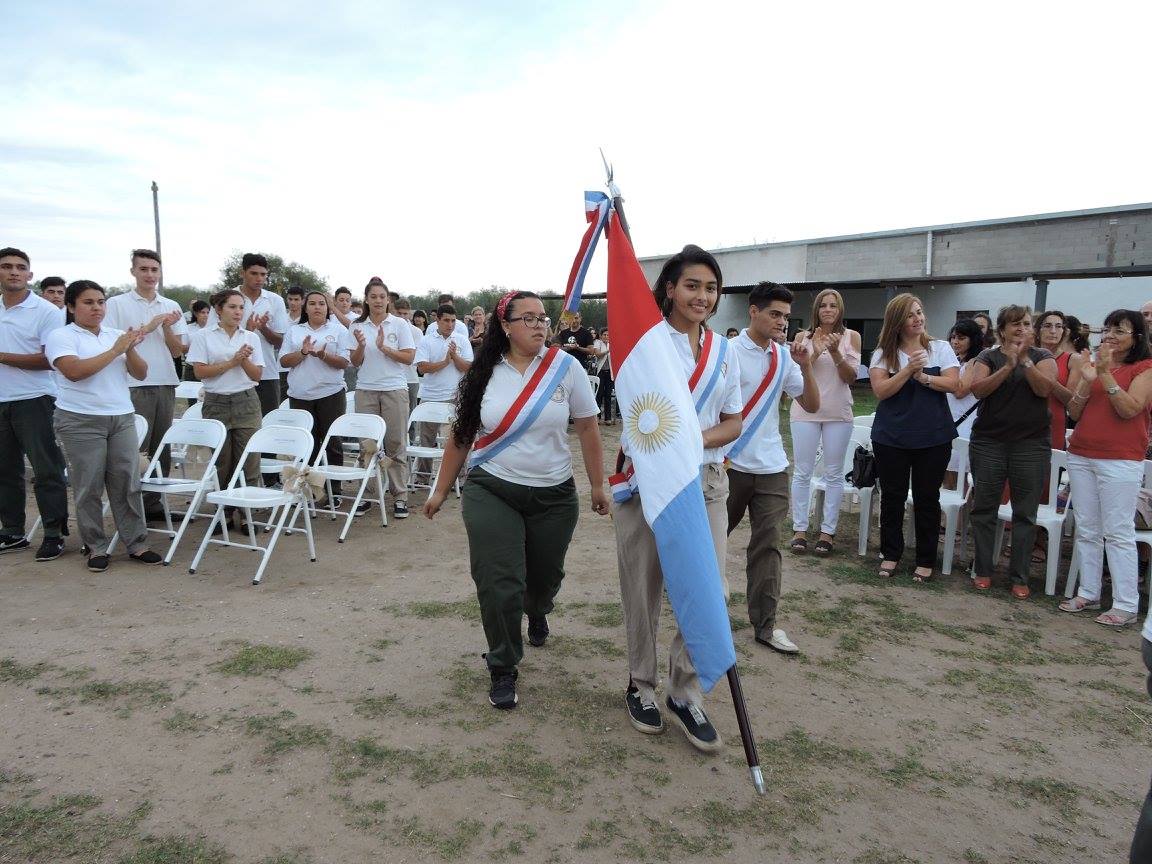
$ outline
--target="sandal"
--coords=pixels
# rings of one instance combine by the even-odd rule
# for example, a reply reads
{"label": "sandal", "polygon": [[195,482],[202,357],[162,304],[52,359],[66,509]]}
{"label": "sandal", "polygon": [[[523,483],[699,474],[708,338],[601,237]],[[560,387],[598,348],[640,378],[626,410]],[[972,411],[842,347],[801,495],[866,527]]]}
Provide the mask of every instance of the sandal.
{"label": "sandal", "polygon": [[1080,596],[1076,596],[1059,603],[1058,610],[1074,614],[1088,610],[1098,610],[1102,607],[1099,601],[1091,601]]}
{"label": "sandal", "polygon": [[790,550],[796,554],[803,554],[807,552],[808,548],[807,539],[803,537],[794,537],[790,543]]}
{"label": "sandal", "polygon": [[879,568],[878,575],[882,578],[892,578],[898,566],[898,562],[893,563],[891,567],[885,567],[883,561]]}
{"label": "sandal", "polygon": [[[916,568],[913,573],[912,577],[912,581],[916,583],[926,583],[931,581],[933,577],[933,571],[931,568]],[[925,574],[918,571],[923,569],[927,569],[928,572]]]}
{"label": "sandal", "polygon": [[813,548],[814,554],[823,557],[830,556],[834,549],[833,544],[829,541],[821,539],[816,542]]}
{"label": "sandal", "polygon": [[991,587],[991,577],[985,577],[977,576],[973,578],[973,585],[976,590],[981,591],[988,591]]}
{"label": "sandal", "polygon": [[1094,619],[1097,623],[1118,628],[1124,627],[1130,624],[1136,623],[1138,619],[1137,613],[1128,613],[1114,609],[1101,615]]}
{"label": "sandal", "polygon": [[1030,595],[1030,588],[1025,585],[1016,584],[1011,587],[1010,592],[1014,598],[1022,600],[1027,599]]}

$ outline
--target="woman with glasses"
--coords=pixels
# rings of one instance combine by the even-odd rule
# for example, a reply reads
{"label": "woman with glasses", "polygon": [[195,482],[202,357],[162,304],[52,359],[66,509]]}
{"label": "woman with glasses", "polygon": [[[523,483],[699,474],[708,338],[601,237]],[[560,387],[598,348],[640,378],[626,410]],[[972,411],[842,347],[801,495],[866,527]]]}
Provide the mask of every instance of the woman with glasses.
{"label": "woman with glasses", "polygon": [[1030,594],[1028,577],[1036,531],[1036,516],[1045,491],[1050,461],[1051,420],[1048,405],[1058,370],[1050,352],[1031,346],[1034,331],[1029,307],[1012,305],[1001,308],[997,320],[998,346],[981,352],[972,368],[970,392],[982,401],[970,439],[970,461],[974,483],[970,521],[974,544],[974,587],[982,592],[990,589],[994,563],[995,538],[1005,484],[1009,485],[1012,516],[1010,573],[1012,597],[1025,600]]}
{"label": "woman with glasses", "polygon": [[1077,422],[1067,451],[1072,500],[1075,507],[1075,544],[1080,563],[1078,595],[1059,605],[1062,611],[1074,613],[1101,608],[1103,563],[1105,550],[1112,582],[1112,608],[1095,619],[1099,623],[1120,628],[1137,621],[1139,598],[1134,513],[1143,478],[1143,461],[1149,438],[1149,418],[1152,401],[1152,352],[1149,348],[1146,327],[1140,311],[1118,309],[1107,316],[1095,360],[1085,351],[1080,379],[1068,404],[1069,413]]}
{"label": "woman with glasses", "polygon": [[434,518],[471,450],[470,468],[462,494],[463,521],[468,535],[471,573],[476,587],[488,649],[485,657],[491,680],[489,702],[498,709],[511,709],[517,705],[516,680],[523,653],[522,620],[527,613],[529,644],[543,647],[549,633],[547,618],[563,580],[565,556],[578,519],[579,508],[568,441],[568,421],[573,420],[590,486],[592,511],[601,515],[608,513],[596,403],[585,371],[578,361],[556,348],[545,347],[550,321],[537,294],[511,291],[499,300],[481,347],[459,385],[456,417],[447,440],[439,478],[422,511],[427,518]]}
{"label": "woman with glasses", "polygon": [[1067,317],[1057,309],[1040,313],[1036,318],[1036,345],[1053,356],[1057,367],[1057,382],[1063,390],[1055,388],[1049,398],[1049,407],[1051,414],[1051,448],[1055,450],[1065,450],[1067,445],[1067,402],[1079,382],[1081,361],[1077,350],[1073,346],[1068,329]]}

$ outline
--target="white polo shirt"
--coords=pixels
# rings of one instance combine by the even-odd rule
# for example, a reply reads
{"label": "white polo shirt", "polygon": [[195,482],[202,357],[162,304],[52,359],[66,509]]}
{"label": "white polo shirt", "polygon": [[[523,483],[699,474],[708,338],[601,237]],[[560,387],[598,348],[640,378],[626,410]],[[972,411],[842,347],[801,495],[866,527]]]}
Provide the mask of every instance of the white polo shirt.
{"label": "white polo shirt", "polygon": [[[730,463],[735,469],[754,474],[773,474],[787,471],[788,463],[779,429],[779,413],[780,393],[786,392],[793,397],[799,396],[804,390],[803,374],[799,365],[790,358],[788,344],[782,344],[786,360],[778,373],[784,376],[771,404],[765,407],[767,412],[756,433],[738,455],[730,458]],[[730,354],[738,357],[741,393],[744,400],[749,399],[763,381],[768,369],[770,360],[767,348],[761,348],[748,335],[746,327],[739,335],[729,340]]]}
{"label": "white polo shirt", "polygon": [[[428,332],[423,336],[417,346],[415,362],[438,363],[446,359],[449,341],[457,344],[457,355],[460,359],[470,362],[475,358],[466,334],[462,336],[455,331],[447,338],[440,335],[438,328],[430,327]],[[438,371],[425,373],[422,378],[419,396],[422,401],[453,401],[459,380],[464,376],[456,367],[454,363],[450,363]]]}
{"label": "white polo shirt", "polygon": [[[134,290],[107,298],[104,324],[123,331],[132,328],[140,328],[148,324],[158,315],[176,312],[181,316],[170,328],[180,339],[184,347],[188,346],[188,327],[180,307],[176,302],[157,293],[151,302]],[[148,364],[148,375],[144,381],[129,380],[129,387],[152,386],[176,386],[179,382],[171,353],[168,348],[161,325],[147,335],[136,349],[139,354]]]}
{"label": "white polo shirt", "polygon": [[[586,372],[578,362],[572,362],[564,378],[558,383],[550,399],[531,426],[513,443],[480,466],[483,470],[506,481],[532,487],[554,486],[572,477],[572,465],[568,437],[568,420],[595,416],[599,411]],[[546,348],[542,349],[522,375],[504,359],[495,365],[481,402],[481,425],[478,438],[495,428],[504,417],[542,361]]]}
{"label": "white polo shirt", "polygon": [[[317,400],[345,390],[344,370],[334,368],[316,356],[308,355],[297,365],[287,371],[288,397],[306,400]],[[349,331],[333,316],[317,329],[308,324],[293,325],[285,335],[280,356],[300,350],[305,338],[310,336],[315,351],[322,347],[329,356],[339,355],[348,358],[355,342]]]}
{"label": "white polo shirt", "polygon": [[[286,334],[290,325],[286,306],[282,296],[263,288],[259,297],[254,303],[245,293],[241,286],[237,286],[236,290],[240,291],[244,301],[244,314],[239,325],[246,329],[248,321],[254,313],[269,315],[268,326],[274,333]],[[250,331],[256,333],[259,340],[263,359],[262,366],[261,380],[279,380],[278,350],[258,331]],[[216,325],[219,319],[215,307],[211,307],[207,323],[208,328]]]}
{"label": "white polo shirt", "polygon": [[[58,394],[55,408],[79,414],[99,416],[116,416],[135,413],[129,393],[126,355],[121,354],[95,374],[79,381],[71,381],[61,372],[57,377]],[[53,331],[49,336],[45,348],[46,357],[55,368],[58,358],[71,356],[82,360],[97,356],[109,350],[124,331],[102,326],[98,335],[73,323]]]}
{"label": "white polo shirt", "polygon": [[[196,328],[192,334],[186,359],[186,363],[199,363],[211,365],[231,360],[244,344],[250,345],[253,350],[250,361],[258,366],[263,366],[261,340],[257,334],[239,326],[231,337],[219,323],[213,323],[201,328]],[[239,365],[216,376],[201,380],[205,392],[220,395],[229,395],[255,388],[256,383],[252,381]]]}
{"label": "white polo shirt", "polygon": [[[0,352],[19,354],[39,354],[44,348],[50,333],[64,326],[65,312],[29,290],[20,303],[8,308],[0,301]],[[53,372],[49,370],[26,370],[0,363],[0,403],[56,395],[57,391]]]}
{"label": "white polo shirt", "polygon": [[[383,330],[385,346],[396,351],[416,348],[412,332],[414,328],[404,319],[388,313],[378,326],[368,319],[362,322],[353,322],[349,328],[350,333],[362,332],[365,338],[364,359],[359,369],[356,386],[361,390],[383,391],[406,390],[408,382],[408,370],[412,365],[402,363],[385,356],[376,345],[377,334]],[[354,334],[352,346],[356,346]]]}
{"label": "white polo shirt", "polygon": [[[698,419],[702,432],[718,424],[721,414],[739,414],[744,406],[740,390],[740,368],[735,353],[729,350],[724,365],[721,370],[721,378],[698,413]],[[685,380],[690,379],[695,369],[697,360],[693,357],[688,335],[679,332],[665,321],[664,325],[672,338]],[[724,459],[724,448],[704,449],[702,464],[722,463]],[[703,344],[705,332],[702,326],[699,344]],[[714,340],[723,338],[714,335]]]}
{"label": "white polo shirt", "polygon": [[[416,369],[416,361],[414,357],[413,363],[408,366],[406,373],[407,377],[406,379],[408,384],[419,384],[421,379]],[[410,328],[414,346],[418,346],[420,342],[425,334],[417,325],[408,322]]]}

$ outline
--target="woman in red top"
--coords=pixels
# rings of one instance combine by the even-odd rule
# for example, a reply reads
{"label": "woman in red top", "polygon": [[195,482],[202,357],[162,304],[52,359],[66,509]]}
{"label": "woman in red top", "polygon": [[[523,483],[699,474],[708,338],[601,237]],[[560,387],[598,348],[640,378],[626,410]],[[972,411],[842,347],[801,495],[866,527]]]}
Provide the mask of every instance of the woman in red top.
{"label": "woman in red top", "polygon": [[[1067,317],[1058,310],[1041,312],[1035,319],[1035,345],[1053,355],[1057,366],[1057,383],[1074,393],[1080,379],[1081,357],[1071,350],[1067,335]],[[1067,446],[1067,424],[1066,401],[1059,398],[1056,389],[1049,397],[1049,408],[1051,415],[1051,447],[1055,450],[1065,450]]]}
{"label": "woman in red top", "polygon": [[1076,517],[1076,542],[1080,560],[1080,584],[1078,595],[1061,604],[1061,610],[1075,613],[1100,607],[1103,558],[1106,549],[1113,588],[1112,608],[1095,619],[1098,623],[1119,627],[1136,622],[1139,601],[1134,520],[1137,496],[1142,484],[1144,455],[1149,441],[1149,411],[1152,400],[1152,356],[1142,315],[1138,311],[1116,310],[1106,317],[1095,362],[1084,355],[1081,380],[1068,404],[1070,417],[1078,421],[1069,445],[1068,465]]}

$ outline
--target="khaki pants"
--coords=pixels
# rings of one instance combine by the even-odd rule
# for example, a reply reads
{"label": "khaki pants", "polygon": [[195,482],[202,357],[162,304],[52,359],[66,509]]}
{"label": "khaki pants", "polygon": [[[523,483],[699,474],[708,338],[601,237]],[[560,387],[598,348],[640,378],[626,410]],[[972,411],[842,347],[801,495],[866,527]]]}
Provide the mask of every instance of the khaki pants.
{"label": "khaki pants", "polygon": [[782,582],[782,564],[779,543],[780,526],[787,514],[789,501],[789,486],[787,472],[757,475],[730,468],[728,472],[729,488],[727,507],[729,533],[740,524],[746,511],[750,513],[751,535],[748,545],[746,566],[748,615],[757,637],[765,641],[770,640],[774,629]]}
{"label": "khaki pants", "polygon": [[[408,494],[407,432],[409,409],[409,390],[405,389],[389,391],[359,390],[355,391],[355,408],[357,413],[373,414],[383,418],[386,428],[384,447],[385,455],[391,460],[387,465],[388,485],[395,501],[406,502]],[[361,443],[362,453],[368,455],[366,447],[370,442],[362,438]],[[382,501],[384,490],[380,490]]]}
{"label": "khaki pants", "polygon": [[104,528],[102,495],[106,492],[114,523],[129,552],[134,555],[147,549],[147,531],[140,495],[140,471],[134,414],[111,416],[78,414],[57,408],[54,418],[55,431],[66,453],[70,468],[69,478],[73,488],[77,524],[82,541],[89,547],[91,556],[104,555],[109,541]]}
{"label": "khaki pants", "polygon": [[[654,536],[643,515],[640,495],[635,495],[627,501],[613,505],[621,594],[628,647],[629,670],[632,683],[641,693],[654,699],[658,681],[656,640],[663,595],[663,577]],[[725,598],[730,595],[724,569],[727,546],[727,514],[728,480],[722,465],[710,462],[702,467],[703,492]],[[697,675],[689,657],[678,627],[670,648],[668,695],[679,702],[700,704],[703,698]]]}
{"label": "khaki pants", "polygon": [[[162,439],[172,425],[175,405],[175,387],[171,385],[148,385],[129,388],[131,398],[135,413],[142,416],[147,420],[149,428],[148,436],[140,448],[140,452],[146,454],[150,461],[159,449]],[[161,508],[160,494],[156,493],[144,493],[145,512],[155,512]],[[170,470],[170,451],[166,449],[161,454],[160,466],[166,477]]]}
{"label": "khaki pants", "polygon": [[[220,488],[226,488],[249,440],[261,425],[261,408],[256,387],[233,394],[223,394],[205,393],[202,412],[203,419],[221,420],[227,431],[227,437],[217,462],[217,471]],[[258,485],[260,454],[252,454],[244,463],[245,482],[252,487]]]}

